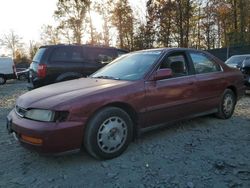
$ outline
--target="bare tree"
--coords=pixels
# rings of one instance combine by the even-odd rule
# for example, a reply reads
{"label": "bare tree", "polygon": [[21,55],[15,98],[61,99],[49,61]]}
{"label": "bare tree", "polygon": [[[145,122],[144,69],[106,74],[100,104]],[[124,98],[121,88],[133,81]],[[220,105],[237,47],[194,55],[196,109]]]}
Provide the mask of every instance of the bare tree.
{"label": "bare tree", "polygon": [[110,44],[111,37],[110,34],[110,29],[112,26],[111,19],[112,11],[111,11],[113,7],[114,3],[113,2],[115,1],[109,0],[104,0],[104,1],[96,3],[94,8],[101,16],[103,20],[102,31],[101,36],[102,34],[102,38],[104,45],[109,46]]}
{"label": "bare tree", "polygon": [[56,44],[60,43],[59,30],[50,25],[43,25],[42,28],[41,36],[41,40],[43,44]]}
{"label": "bare tree", "polygon": [[29,41],[29,58],[32,60],[34,56],[39,48],[40,44],[39,44],[34,41]]}
{"label": "bare tree", "polygon": [[12,52],[12,55],[15,60],[16,57],[16,53],[18,49],[22,48],[23,44],[22,41],[21,43],[22,38],[16,34],[15,33],[13,30],[10,30],[9,33],[3,35],[3,36],[0,40],[0,44],[4,46]]}

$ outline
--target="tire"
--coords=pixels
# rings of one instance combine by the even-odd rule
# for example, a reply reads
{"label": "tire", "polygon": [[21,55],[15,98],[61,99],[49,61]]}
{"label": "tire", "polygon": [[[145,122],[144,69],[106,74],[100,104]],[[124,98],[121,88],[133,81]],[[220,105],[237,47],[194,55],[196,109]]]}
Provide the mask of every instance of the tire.
{"label": "tire", "polygon": [[0,85],[2,85],[6,83],[6,80],[4,76],[0,75]]}
{"label": "tire", "polygon": [[219,107],[218,112],[216,115],[218,118],[225,119],[227,119],[231,117],[233,115],[236,103],[236,97],[234,93],[231,89],[226,89],[223,94]]}
{"label": "tire", "polygon": [[24,81],[28,79],[27,78],[25,75],[20,75],[19,78],[20,81]]}
{"label": "tire", "polygon": [[122,154],[127,148],[132,139],[133,131],[133,123],[131,119],[127,113],[121,109],[116,107],[105,107],[96,113],[93,118],[89,121],[85,129],[84,138],[84,145],[88,153],[92,156],[97,159],[109,159],[114,158]]}

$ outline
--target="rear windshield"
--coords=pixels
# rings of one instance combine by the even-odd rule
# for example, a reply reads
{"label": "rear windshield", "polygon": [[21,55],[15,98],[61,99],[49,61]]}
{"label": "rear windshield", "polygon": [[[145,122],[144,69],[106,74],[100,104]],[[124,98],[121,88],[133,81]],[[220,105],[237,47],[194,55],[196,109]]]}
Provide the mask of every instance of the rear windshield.
{"label": "rear windshield", "polygon": [[47,48],[39,48],[35,55],[33,59],[33,61],[38,62],[40,62],[43,55],[46,49]]}

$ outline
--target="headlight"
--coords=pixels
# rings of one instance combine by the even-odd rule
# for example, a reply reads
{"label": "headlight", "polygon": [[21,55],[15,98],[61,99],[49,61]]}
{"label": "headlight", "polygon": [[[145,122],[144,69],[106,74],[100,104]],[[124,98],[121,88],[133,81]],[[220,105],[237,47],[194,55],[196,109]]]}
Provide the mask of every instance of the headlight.
{"label": "headlight", "polygon": [[17,105],[15,107],[15,111],[17,115],[23,118],[25,118],[38,121],[49,122],[62,122],[66,120],[69,114],[69,112],[67,111],[56,111],[41,109],[26,109],[21,107]]}
{"label": "headlight", "polygon": [[26,112],[24,116],[26,118],[34,120],[41,121],[49,122],[54,121],[55,113],[55,112],[49,110],[35,109],[31,109],[27,111]]}

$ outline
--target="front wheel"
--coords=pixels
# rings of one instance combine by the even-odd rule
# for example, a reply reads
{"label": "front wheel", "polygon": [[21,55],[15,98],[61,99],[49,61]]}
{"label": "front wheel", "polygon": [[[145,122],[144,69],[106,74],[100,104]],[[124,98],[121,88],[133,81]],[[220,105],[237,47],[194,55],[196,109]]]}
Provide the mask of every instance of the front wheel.
{"label": "front wheel", "polygon": [[216,113],[217,117],[218,117],[222,119],[226,119],[230,118],[233,114],[235,108],[236,102],[236,97],[234,93],[231,89],[227,89],[224,91],[219,107],[217,115]]}
{"label": "front wheel", "polygon": [[110,159],[118,156],[124,152],[128,146],[132,139],[133,131],[133,123],[131,119],[127,113],[123,110],[119,108],[115,107],[106,107],[95,114],[93,118],[89,122],[85,130],[84,139],[84,143],[85,147],[89,154],[98,159],[102,158],[103,159]]}

